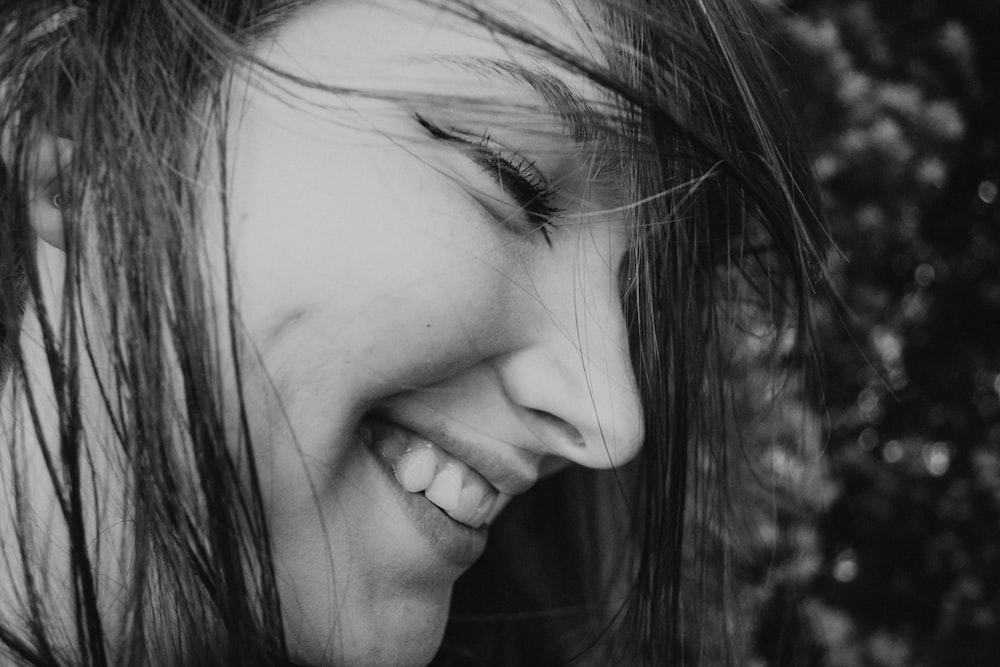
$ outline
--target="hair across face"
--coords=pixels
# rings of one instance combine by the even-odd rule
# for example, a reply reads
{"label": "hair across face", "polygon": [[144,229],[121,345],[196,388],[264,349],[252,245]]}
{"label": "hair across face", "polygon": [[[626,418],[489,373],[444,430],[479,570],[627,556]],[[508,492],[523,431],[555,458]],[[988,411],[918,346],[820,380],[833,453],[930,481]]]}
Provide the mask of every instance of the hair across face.
{"label": "hair across face", "polygon": [[[106,3],[51,17],[0,15],[0,24],[37,26],[3,54],[1,80],[11,81],[3,113],[4,207],[2,259],[19,281],[3,305],[4,343],[9,359],[0,471],[10,479],[0,531],[14,584],[0,607],[0,639],[10,653],[44,662],[67,650],[86,661],[271,664],[287,657],[309,664],[418,664],[431,660],[443,638],[455,582],[486,550],[486,532],[513,498],[547,521],[540,536],[495,529],[483,569],[491,598],[515,583],[553,607],[564,603],[548,565],[577,572],[594,597],[573,602],[597,629],[622,607],[620,659],[658,664],[678,646],[679,585],[689,457],[714,445],[729,390],[719,387],[759,275],[783,299],[782,274],[801,281],[814,254],[807,189],[797,189],[782,118],[766,93],[759,52],[739,40],[747,25],[733,2],[679,2],[659,9],[632,2],[241,2]],[[521,661],[537,644],[507,642],[508,659]],[[567,466],[597,470],[596,477],[551,477]],[[565,658],[591,641],[567,640]],[[467,650],[457,634],[443,652]],[[537,542],[552,552],[531,563]]]}
{"label": "hair across face", "polygon": [[[364,96],[307,90],[292,100],[256,83],[234,102],[230,151],[232,264],[241,326],[247,337],[243,370],[262,479],[289,636],[305,655],[379,663],[427,660],[434,654],[446,621],[452,584],[483,548],[482,526],[492,521],[509,498],[568,462],[602,468],[622,465],[638,452],[642,428],[617,278],[631,234],[618,196],[592,187],[594,157],[536,89],[533,76],[582,103],[607,105],[589,81],[439,8],[339,3],[313,6],[283,28],[265,56],[276,68],[347,90],[364,89]],[[507,5],[522,24],[546,25],[553,38],[584,51],[575,26],[544,3]],[[402,478],[407,466],[418,466],[414,480]],[[341,645],[331,650],[329,627]]]}

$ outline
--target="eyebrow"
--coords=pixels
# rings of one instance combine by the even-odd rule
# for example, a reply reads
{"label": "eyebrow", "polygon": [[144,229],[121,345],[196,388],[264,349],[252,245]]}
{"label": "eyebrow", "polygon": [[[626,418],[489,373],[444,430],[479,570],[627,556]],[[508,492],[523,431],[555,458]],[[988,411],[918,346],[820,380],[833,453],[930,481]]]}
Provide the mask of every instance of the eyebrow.
{"label": "eyebrow", "polygon": [[574,90],[558,77],[544,69],[528,67],[509,60],[480,57],[443,57],[434,59],[435,61],[454,66],[485,78],[498,77],[517,83],[526,85],[536,93],[563,124],[573,140],[582,143],[594,140],[598,134],[594,125],[606,116],[599,112],[590,101]]}

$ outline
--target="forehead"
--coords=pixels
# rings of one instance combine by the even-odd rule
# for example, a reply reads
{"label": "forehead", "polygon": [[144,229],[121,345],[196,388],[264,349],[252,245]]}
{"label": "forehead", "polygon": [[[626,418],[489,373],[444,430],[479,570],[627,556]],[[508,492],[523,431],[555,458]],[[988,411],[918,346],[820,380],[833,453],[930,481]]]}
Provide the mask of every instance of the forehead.
{"label": "forehead", "polygon": [[[587,78],[561,65],[538,44],[596,63],[602,60],[592,27],[577,6],[551,0],[497,0],[475,4],[476,10],[458,8],[458,3],[429,2],[425,0],[326,1],[310,6],[286,25],[267,48],[266,58],[280,69],[299,73],[348,96],[440,102],[443,107],[461,106],[465,113],[481,111],[495,119],[498,108],[516,114],[517,109],[537,110],[540,105],[562,117],[575,136],[584,124],[579,120],[594,112],[592,106],[600,104],[601,97]],[[511,37],[509,31],[530,36],[527,40]]]}

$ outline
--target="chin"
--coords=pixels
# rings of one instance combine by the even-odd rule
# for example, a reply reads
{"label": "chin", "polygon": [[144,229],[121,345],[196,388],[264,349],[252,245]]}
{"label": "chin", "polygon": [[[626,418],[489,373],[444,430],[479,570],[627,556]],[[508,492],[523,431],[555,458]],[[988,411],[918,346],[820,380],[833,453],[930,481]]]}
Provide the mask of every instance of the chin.
{"label": "chin", "polygon": [[409,598],[400,598],[375,604],[364,613],[353,613],[346,608],[340,610],[342,614],[333,628],[325,633],[304,618],[288,618],[289,650],[294,660],[310,666],[393,667],[426,665],[433,659],[442,641],[450,610],[451,587],[441,594]]}

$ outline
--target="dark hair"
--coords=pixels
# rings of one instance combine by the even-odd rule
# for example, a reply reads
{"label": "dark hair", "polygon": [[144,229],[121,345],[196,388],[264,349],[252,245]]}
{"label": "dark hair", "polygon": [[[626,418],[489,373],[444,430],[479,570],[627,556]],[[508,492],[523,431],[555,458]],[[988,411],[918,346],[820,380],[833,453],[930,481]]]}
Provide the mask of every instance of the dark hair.
{"label": "dark hair", "polygon": [[[238,345],[231,284],[228,304],[211,304],[196,225],[199,197],[192,174],[219,136],[226,114],[225,74],[304,3],[291,0],[106,1],[6,3],[0,9],[0,124],[4,146],[0,188],[0,333],[7,471],[14,542],[4,539],[4,557],[21,565],[17,618],[0,616],[0,654],[25,664],[289,664],[269,540],[245,414],[235,443],[224,419],[223,377],[231,374]],[[685,527],[692,527],[695,542],[719,553],[729,511],[727,459],[733,442],[725,427],[744,328],[763,322],[798,327],[798,358],[809,350],[807,301],[823,250],[812,181],[762,53],[753,11],[737,0],[609,0],[588,14],[604,39],[604,64],[562,49],[466,0],[441,2],[600,84],[617,102],[613,112],[595,122],[607,147],[626,155],[619,178],[637,234],[621,272],[633,362],[646,416],[646,441],[638,461],[612,472],[574,471],[546,481],[512,506],[493,532],[487,555],[458,583],[453,616],[439,659],[442,664],[533,664],[587,658],[621,664],[673,664],[702,650],[687,639],[683,620],[730,602],[727,585],[685,588]],[[74,158],[59,179],[67,190],[67,262],[61,323],[46,317],[29,231],[26,180],[29,147],[44,130],[74,139]],[[129,558],[122,616],[109,620],[100,607],[90,514],[102,500],[91,478],[93,458],[114,457],[126,473]],[[70,558],[68,616],[45,599],[52,579],[36,546],[22,461],[38,455],[55,491]],[[60,419],[56,430],[39,423],[19,335],[27,303],[37,308]],[[113,428],[107,442],[93,443],[81,429],[80,377],[95,372]],[[105,375],[93,368],[91,341],[104,334],[111,341],[113,371]],[[101,317],[80,312],[81,292],[96,286],[111,297]],[[698,582],[719,582],[727,570],[722,556],[698,564]],[[207,323],[220,307],[232,314],[227,340],[215,340]],[[41,452],[23,453],[23,429],[41,439]],[[77,225],[83,196],[98,214]],[[162,382],[178,368],[181,387]],[[238,367],[235,399],[243,409]],[[111,624],[124,643],[109,640]],[[11,410],[22,399],[29,411]]]}

